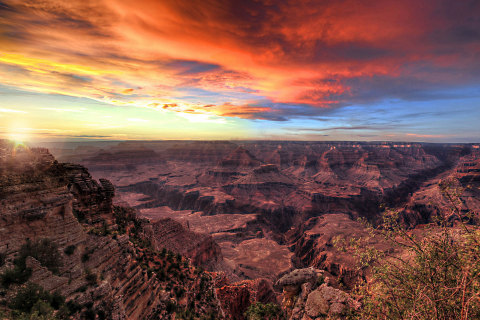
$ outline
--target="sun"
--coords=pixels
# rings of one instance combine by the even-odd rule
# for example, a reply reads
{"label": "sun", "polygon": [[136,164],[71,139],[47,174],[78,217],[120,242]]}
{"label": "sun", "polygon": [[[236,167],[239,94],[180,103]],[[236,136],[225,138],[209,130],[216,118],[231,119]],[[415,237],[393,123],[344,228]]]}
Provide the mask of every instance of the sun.
{"label": "sun", "polygon": [[9,140],[13,141],[15,145],[15,147],[20,146],[24,146],[27,141],[28,141],[28,137],[27,134],[21,133],[10,133],[9,136]]}

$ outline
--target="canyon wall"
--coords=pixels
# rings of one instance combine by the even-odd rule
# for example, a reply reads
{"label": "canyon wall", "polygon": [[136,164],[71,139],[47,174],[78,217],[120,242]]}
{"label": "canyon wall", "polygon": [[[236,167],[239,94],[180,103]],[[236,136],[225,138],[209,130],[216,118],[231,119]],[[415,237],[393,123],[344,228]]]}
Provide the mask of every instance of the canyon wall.
{"label": "canyon wall", "polygon": [[[50,292],[58,292],[65,297],[69,303],[77,308],[71,311],[71,317],[79,319],[92,314],[110,319],[169,319],[184,312],[195,316],[218,317],[222,314],[214,289],[212,276],[191,265],[189,260],[168,250],[163,254],[151,247],[151,240],[148,236],[149,222],[136,218],[135,209],[113,207],[114,186],[107,180],[95,181],[83,166],[58,163],[45,149],[32,149],[14,145],[6,141],[0,141],[0,252],[3,257],[0,272],[2,276],[19,268],[17,259],[28,245],[37,245],[43,241],[51,242],[51,256],[59,256],[58,266],[53,270],[32,256],[26,257],[24,269],[31,272],[28,281],[39,285]],[[24,286],[25,280],[14,279],[12,284],[0,286],[2,304],[6,304],[15,292]]]}

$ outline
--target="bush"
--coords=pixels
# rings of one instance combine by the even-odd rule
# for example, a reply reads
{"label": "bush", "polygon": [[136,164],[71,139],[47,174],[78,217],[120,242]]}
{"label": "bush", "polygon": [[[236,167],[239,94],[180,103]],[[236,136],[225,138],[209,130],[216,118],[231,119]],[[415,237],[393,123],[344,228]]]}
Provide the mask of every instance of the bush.
{"label": "bush", "polygon": [[174,290],[176,297],[180,298],[181,297],[185,294],[185,289],[183,287],[179,286],[175,286],[174,289]]}
{"label": "bush", "polygon": [[66,305],[68,309],[70,312],[70,314],[74,314],[81,310],[82,310],[82,305],[75,301],[71,300],[69,301],[68,301]]}
{"label": "bush", "polygon": [[86,217],[84,212],[74,209],[73,208],[73,213],[74,215],[80,223],[82,223],[86,221]]}
{"label": "bush", "polygon": [[70,314],[74,314],[80,311],[81,311],[82,307],[80,304],[72,300],[71,300],[66,303],[66,306],[70,312]]}
{"label": "bush", "polygon": [[113,209],[113,213],[115,218],[115,222],[118,226],[118,232],[121,234],[126,233],[128,226],[131,221],[135,220],[135,213],[133,209],[119,206],[114,206]]}
{"label": "bush", "polygon": [[97,276],[94,272],[93,274],[88,268],[85,272],[86,273],[85,278],[87,281],[89,285],[94,286],[96,283],[97,285]]}
{"label": "bush", "polygon": [[6,258],[6,253],[0,252],[0,267],[1,267],[5,264]]}
{"label": "bush", "polygon": [[165,257],[167,253],[167,250],[164,246],[160,252],[160,256],[162,257]]}
{"label": "bush", "polygon": [[15,265],[15,267],[10,269],[5,270],[4,273],[0,274],[0,283],[1,283],[3,287],[7,288],[12,284],[22,284],[26,282],[30,278],[32,271],[30,268],[26,268],[25,264],[24,266]]}
{"label": "bush", "polygon": [[53,295],[46,291],[40,286],[36,284],[30,282],[24,287],[19,289],[17,293],[11,300],[9,304],[9,307],[14,310],[22,312],[29,313],[33,311],[44,315],[48,313],[53,309],[60,309],[64,304],[65,299],[58,293],[54,293]]}
{"label": "bush", "polygon": [[88,261],[90,257],[90,254],[88,252],[84,252],[86,253],[83,253],[81,257],[81,261],[84,263]]}
{"label": "bush", "polygon": [[257,303],[250,305],[245,313],[245,317],[249,320],[264,320],[283,319],[283,313],[281,309],[278,305],[271,303],[264,304],[259,302],[255,302]]}
{"label": "bush", "polygon": [[31,312],[32,314],[30,318],[37,319],[36,316],[43,316],[47,319],[52,319],[53,317],[53,309],[47,302],[40,300],[38,300],[33,306]]}
{"label": "bush", "polygon": [[86,249],[86,251],[82,254],[81,259],[81,260],[84,264],[86,262],[90,259],[90,255],[95,251],[92,249]]}
{"label": "bush", "polygon": [[176,305],[175,301],[170,300],[167,302],[166,309],[167,313],[169,314],[173,313],[176,309],[177,305]]}
{"label": "bush", "polygon": [[60,309],[65,303],[65,297],[64,297],[57,291],[55,291],[50,297],[50,305],[56,310]]}
{"label": "bush", "polygon": [[372,263],[372,281],[361,283],[358,292],[363,298],[363,307],[354,318],[361,319],[418,319],[422,320],[465,319],[480,319],[480,301],[478,296],[480,289],[480,232],[463,223],[463,215],[458,204],[458,191],[452,191],[449,185],[440,185],[444,197],[450,201],[451,207],[448,211],[458,218],[456,228],[450,228],[452,215],[444,214],[436,218],[436,222],[423,239],[418,239],[401,225],[398,211],[387,210],[383,218],[383,222],[377,230],[395,245],[407,248],[408,255],[390,257],[387,253],[376,254],[382,258]]}
{"label": "bush", "polygon": [[21,266],[25,265],[25,260],[29,255],[37,260],[45,267],[53,273],[58,274],[62,261],[57,245],[49,239],[43,239],[38,241],[32,242],[29,240],[21,247],[19,252],[19,256],[16,260],[15,264]]}
{"label": "bush", "polygon": [[76,246],[74,245],[70,245],[64,249],[64,253],[69,256],[73,254],[75,252],[76,248]]}
{"label": "bush", "polygon": [[36,259],[44,266],[53,273],[58,274],[59,268],[61,264],[61,256],[55,243],[48,239],[43,239],[32,243],[29,239],[20,249],[18,256],[14,262],[14,268],[9,269],[4,271],[4,273],[0,275],[0,281],[2,285],[7,288],[12,284],[23,284],[31,277],[31,269],[26,267],[26,258],[30,256]]}
{"label": "bush", "polygon": [[95,311],[91,308],[88,308],[83,314],[84,318],[88,320],[95,320],[96,315]]}

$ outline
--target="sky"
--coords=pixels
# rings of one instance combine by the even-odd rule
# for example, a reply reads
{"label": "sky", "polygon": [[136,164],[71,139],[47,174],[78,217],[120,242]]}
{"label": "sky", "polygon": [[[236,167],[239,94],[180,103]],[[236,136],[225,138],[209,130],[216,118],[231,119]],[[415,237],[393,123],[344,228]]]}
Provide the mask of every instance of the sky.
{"label": "sky", "polygon": [[0,0],[0,137],[25,141],[164,139],[381,140],[443,142],[480,142],[480,0],[364,0],[241,0]]}

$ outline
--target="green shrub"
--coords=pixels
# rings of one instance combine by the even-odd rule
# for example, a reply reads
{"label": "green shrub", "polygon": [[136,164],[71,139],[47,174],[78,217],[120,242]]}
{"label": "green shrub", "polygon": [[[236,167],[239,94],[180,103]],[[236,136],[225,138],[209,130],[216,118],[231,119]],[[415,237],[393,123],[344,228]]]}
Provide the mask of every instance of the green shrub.
{"label": "green shrub", "polygon": [[40,300],[38,300],[33,306],[31,310],[32,316],[29,318],[33,318],[36,319],[36,316],[43,316],[48,319],[48,318],[53,319],[53,308],[47,302]]}
{"label": "green shrub", "polygon": [[176,309],[177,305],[176,305],[175,301],[170,300],[167,302],[166,309],[166,310],[168,314],[173,313]]}
{"label": "green shrub", "polygon": [[84,263],[88,261],[90,258],[90,252],[88,251],[86,252],[84,252],[81,257],[81,261]]}
{"label": "green shrub", "polygon": [[318,287],[325,283],[325,279],[323,275],[319,275],[316,281],[316,286]]}
{"label": "green shrub", "polygon": [[264,304],[259,302],[255,302],[257,303],[250,305],[245,313],[245,317],[249,320],[264,320],[283,319],[283,313],[281,309],[278,305],[271,303]]}
{"label": "green shrub", "polygon": [[26,268],[25,264],[24,266],[15,265],[14,268],[8,269],[3,272],[5,273],[0,274],[0,282],[3,287],[7,288],[12,284],[22,284],[26,282],[30,278],[32,271],[30,268]]}
{"label": "green shrub", "polygon": [[6,257],[6,253],[0,252],[0,267],[2,267],[5,263]]}
{"label": "green shrub", "polygon": [[25,265],[25,261],[28,256],[32,257],[39,261],[42,265],[55,274],[58,274],[62,261],[57,245],[49,239],[41,239],[41,240],[33,242],[29,240],[21,247],[19,252],[19,256],[16,260],[15,264],[21,266]]}
{"label": "green shrub", "polygon": [[94,272],[93,274],[89,269],[86,269],[85,272],[85,279],[87,280],[88,284],[92,286],[96,284],[97,284],[97,276]]}
{"label": "green shrub", "polygon": [[118,232],[121,234],[126,233],[129,223],[135,220],[135,213],[132,208],[127,208],[119,206],[114,206],[113,209],[113,213],[115,218],[115,222],[118,226]]}
{"label": "green shrub", "polygon": [[69,256],[73,254],[75,252],[76,248],[76,246],[74,245],[70,245],[64,249],[64,253]]}
{"label": "green shrub", "polygon": [[185,290],[184,288],[180,286],[176,286],[175,288],[174,286],[174,290],[176,297],[180,298],[181,297],[185,294]]}
{"label": "green shrub", "polygon": [[55,291],[50,297],[50,305],[56,310],[60,309],[65,303],[65,297],[64,297],[57,291]]}
{"label": "green shrub", "polygon": [[74,215],[80,223],[82,223],[86,221],[86,218],[85,213],[75,209],[73,209],[73,213]]}
{"label": "green shrub", "polygon": [[164,270],[160,270],[157,274],[157,278],[161,281],[163,282],[164,281],[167,279],[167,276]]}
{"label": "green shrub", "polygon": [[86,285],[84,285],[75,290],[75,292],[86,292],[86,291],[88,288],[88,286]]}
{"label": "green shrub", "polygon": [[15,296],[11,300],[8,305],[11,309],[27,313],[33,312],[31,310],[35,307],[37,312],[43,312],[50,309],[59,309],[64,303],[64,298],[57,293],[52,295],[45,290],[40,286],[36,284],[30,282],[24,287],[20,288]]}
{"label": "green shrub", "polygon": [[70,314],[74,314],[80,311],[81,311],[82,307],[80,304],[72,300],[71,300],[66,303],[66,306],[70,312]]}
{"label": "green shrub", "polygon": [[105,312],[106,311],[100,310],[97,311],[97,315],[99,319],[99,320],[103,320],[107,319],[107,316]]}
{"label": "green shrub", "polygon": [[94,310],[92,308],[88,308],[83,314],[84,319],[91,320],[95,320],[96,314]]}

